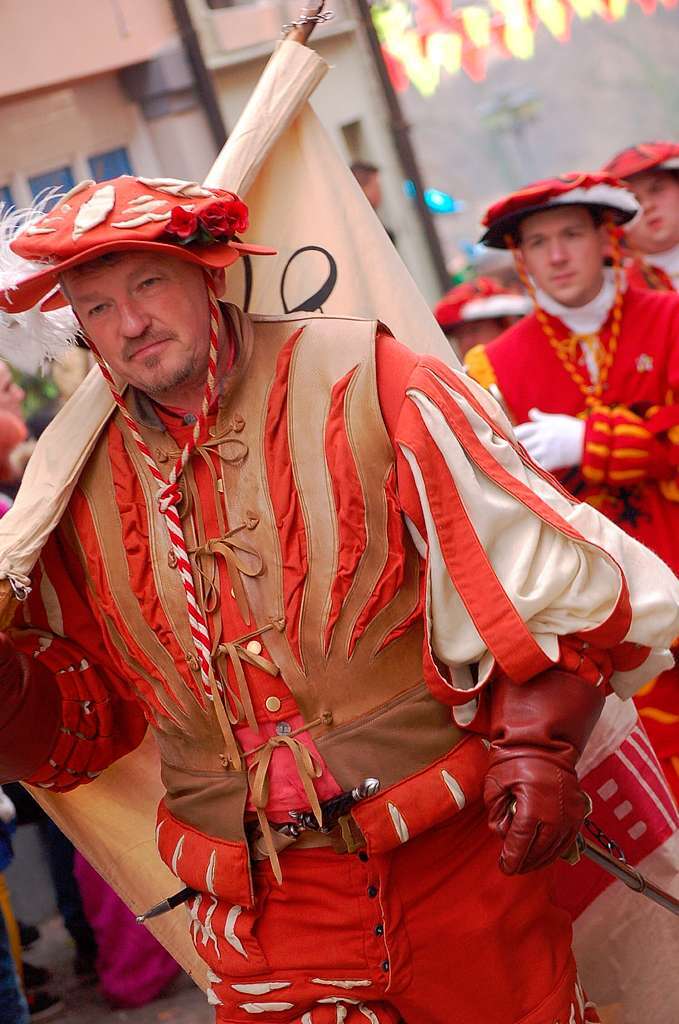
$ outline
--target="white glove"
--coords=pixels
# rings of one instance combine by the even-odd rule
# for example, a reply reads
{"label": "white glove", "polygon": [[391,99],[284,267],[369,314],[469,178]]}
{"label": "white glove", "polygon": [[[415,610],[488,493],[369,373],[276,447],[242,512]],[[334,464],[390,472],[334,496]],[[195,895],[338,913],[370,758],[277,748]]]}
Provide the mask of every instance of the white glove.
{"label": "white glove", "polygon": [[581,464],[583,455],[585,428],[585,421],[569,415],[545,413],[536,408],[529,410],[529,422],[518,425],[515,429],[516,436],[533,460],[543,468],[551,472],[557,469]]}
{"label": "white glove", "polygon": [[16,816],[16,810],[12,801],[4,792],[0,786],[0,821],[6,824],[10,824]]}

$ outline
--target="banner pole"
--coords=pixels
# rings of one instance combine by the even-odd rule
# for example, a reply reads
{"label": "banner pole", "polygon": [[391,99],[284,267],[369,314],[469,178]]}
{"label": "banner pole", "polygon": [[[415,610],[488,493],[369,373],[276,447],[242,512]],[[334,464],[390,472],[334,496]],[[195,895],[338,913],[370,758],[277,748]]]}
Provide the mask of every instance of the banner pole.
{"label": "banner pole", "polygon": [[433,222],[432,216],[425,203],[423,181],[413,146],[410,137],[410,126],[405,119],[399,100],[393,88],[382,54],[380,43],[376,33],[371,14],[371,0],[356,0],[357,6],[388,110],[390,126],[393,139],[405,177],[413,183],[415,190],[415,200],[417,213],[423,230],[442,292],[447,291],[451,283],[451,276],[447,270],[439,237]]}
{"label": "banner pole", "polygon": [[170,4],[180,36],[183,48],[192,70],[195,84],[218,154],[227,140],[228,134],[218,96],[212,75],[205,62],[203,51],[186,0],[170,0]]}
{"label": "banner pole", "polygon": [[302,8],[298,19],[289,26],[283,28],[284,37],[291,41],[306,45],[308,40],[317,24],[329,20],[334,16],[330,11],[323,15],[323,9],[325,5],[325,0],[320,0],[320,3],[313,4]]}

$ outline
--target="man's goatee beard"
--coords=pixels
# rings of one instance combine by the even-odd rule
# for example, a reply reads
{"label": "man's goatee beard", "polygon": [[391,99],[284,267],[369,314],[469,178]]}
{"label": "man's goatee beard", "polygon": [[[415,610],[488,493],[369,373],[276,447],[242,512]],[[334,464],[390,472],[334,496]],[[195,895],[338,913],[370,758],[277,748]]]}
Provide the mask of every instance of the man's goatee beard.
{"label": "man's goatee beard", "polygon": [[[176,389],[188,384],[205,380],[207,375],[207,363],[200,369],[189,362],[184,366],[177,369],[172,376],[161,380],[152,380],[144,384],[143,389],[151,398],[160,398]],[[144,362],[145,369],[152,370],[160,364],[160,357],[154,355]]]}

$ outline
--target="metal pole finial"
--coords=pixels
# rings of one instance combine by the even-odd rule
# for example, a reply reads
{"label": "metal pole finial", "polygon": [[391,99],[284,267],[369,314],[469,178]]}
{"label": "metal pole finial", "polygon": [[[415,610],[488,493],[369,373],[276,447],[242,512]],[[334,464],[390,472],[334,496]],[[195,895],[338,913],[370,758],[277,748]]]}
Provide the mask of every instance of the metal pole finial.
{"label": "metal pole finial", "polygon": [[316,25],[331,20],[335,15],[332,11],[324,12],[325,0],[321,0],[321,2],[302,8],[299,17],[294,21],[283,26],[282,31],[283,38],[303,44],[307,42]]}

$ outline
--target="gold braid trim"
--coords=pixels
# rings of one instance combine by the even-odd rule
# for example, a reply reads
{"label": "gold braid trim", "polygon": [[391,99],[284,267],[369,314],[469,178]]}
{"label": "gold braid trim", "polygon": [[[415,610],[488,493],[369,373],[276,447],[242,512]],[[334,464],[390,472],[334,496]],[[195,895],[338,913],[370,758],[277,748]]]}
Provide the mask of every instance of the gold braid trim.
{"label": "gold braid trim", "polygon": [[664,291],[673,290],[671,284],[665,281],[662,276],[645,257],[638,249],[631,250],[633,259],[635,260],[647,285],[651,290]]}
{"label": "gold braid trim", "polygon": [[464,365],[469,375],[483,387],[488,390],[492,385],[497,384],[497,378],[493,367],[486,353],[484,345],[478,344],[470,349],[466,354],[464,358]]}
{"label": "gold braid trim", "polygon": [[[679,485],[676,479],[668,480],[659,480],[658,483],[660,491],[667,500],[675,502],[679,502]],[[675,445],[679,445],[679,426],[674,426],[669,429],[667,433],[667,438],[670,444]]]}

